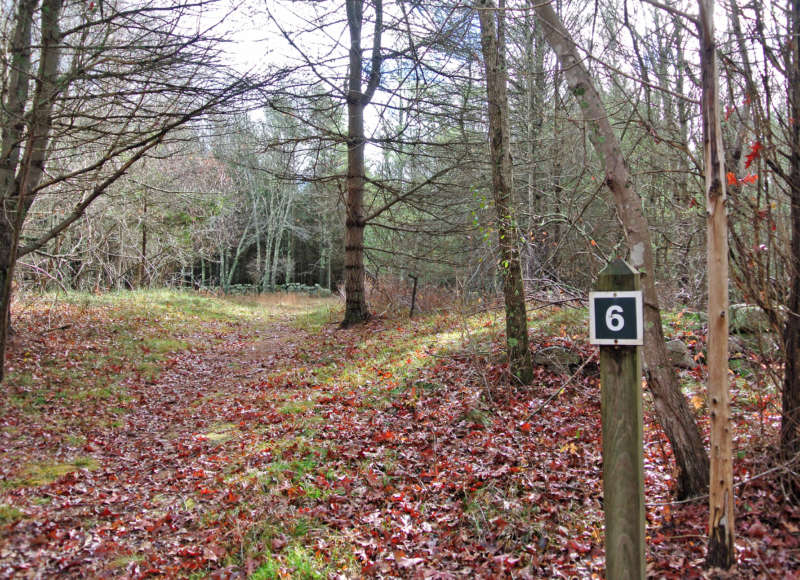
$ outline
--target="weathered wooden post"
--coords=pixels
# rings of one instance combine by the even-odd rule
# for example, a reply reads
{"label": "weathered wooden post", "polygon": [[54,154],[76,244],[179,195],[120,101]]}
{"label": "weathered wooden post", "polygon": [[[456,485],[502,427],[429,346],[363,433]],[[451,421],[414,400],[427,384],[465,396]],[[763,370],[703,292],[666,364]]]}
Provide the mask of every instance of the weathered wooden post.
{"label": "weathered wooden post", "polygon": [[415,305],[417,290],[418,277],[415,275],[409,274],[409,278],[413,279],[413,287],[410,307],[409,318],[413,318],[413,316]]}
{"label": "weathered wooden post", "polygon": [[603,443],[603,501],[605,518],[606,575],[609,580],[645,579],[645,527],[643,457],[643,427],[640,347],[643,335],[643,315],[639,276],[630,266],[620,259],[615,259],[599,274],[595,291],[590,293],[590,342],[600,345],[601,404]]}

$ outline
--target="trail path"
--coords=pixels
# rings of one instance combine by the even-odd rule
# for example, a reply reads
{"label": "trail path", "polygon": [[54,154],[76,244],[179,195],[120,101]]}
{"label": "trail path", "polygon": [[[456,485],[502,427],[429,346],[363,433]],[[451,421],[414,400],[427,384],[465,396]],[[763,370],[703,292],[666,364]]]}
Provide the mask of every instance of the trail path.
{"label": "trail path", "polygon": [[[35,578],[104,576],[114,574],[174,574],[191,570],[193,559],[201,569],[225,556],[230,530],[220,531],[215,524],[214,504],[231,505],[242,500],[237,491],[228,490],[224,482],[233,470],[243,468],[241,458],[255,442],[251,429],[269,422],[275,415],[276,400],[262,379],[293,364],[297,339],[304,340],[304,333],[282,321],[273,324],[256,338],[229,333],[215,346],[181,353],[169,361],[168,368],[154,384],[136,381],[124,385],[131,398],[121,426],[82,432],[87,441],[81,454],[95,459],[97,468],[75,471],[46,486],[27,487],[6,492],[7,498],[25,506],[26,518],[13,527],[0,544],[0,576]],[[14,422],[29,436],[15,439],[3,433],[2,447],[6,457],[27,458],[48,456],[54,451],[46,439],[47,429],[34,419],[26,426],[24,416]],[[3,475],[10,476],[20,466],[5,462]],[[69,450],[55,450],[56,455],[69,454]],[[61,410],[55,404],[52,413],[58,415]]]}
{"label": "trail path", "polygon": [[[472,333],[485,332],[479,349],[471,348],[455,322],[445,315],[417,321],[379,319],[346,331],[329,324],[313,332],[300,329],[292,315],[275,316],[268,322],[193,322],[196,335],[182,337],[191,346],[162,360],[154,381],[121,359],[81,371],[129,377],[122,383],[84,390],[50,369],[89,364],[89,353],[103,357],[118,344],[117,310],[109,307],[102,316],[92,311],[71,312],[72,327],[61,332],[40,331],[33,322],[13,344],[11,363],[30,372],[30,381],[5,386],[0,415],[0,578],[247,578],[260,569],[264,578],[309,577],[494,578],[591,577],[603,574],[599,387],[595,374],[562,375],[538,366],[533,386],[509,385],[500,336],[488,322]],[[668,505],[673,473],[665,438],[649,415],[645,421],[645,463],[648,506],[648,574],[666,578],[702,578],[706,514],[705,502]],[[754,578],[774,569],[797,575],[800,511],[789,507],[772,519],[780,493],[763,477],[739,488],[738,500],[750,508],[737,519],[741,573]],[[585,361],[592,350],[568,337],[533,335],[534,349],[569,348]],[[740,479],[761,469],[754,455],[738,459],[736,473]],[[754,428],[743,411],[737,432]],[[151,313],[133,325],[153,324]],[[137,356],[146,357],[149,347],[142,343]]]}

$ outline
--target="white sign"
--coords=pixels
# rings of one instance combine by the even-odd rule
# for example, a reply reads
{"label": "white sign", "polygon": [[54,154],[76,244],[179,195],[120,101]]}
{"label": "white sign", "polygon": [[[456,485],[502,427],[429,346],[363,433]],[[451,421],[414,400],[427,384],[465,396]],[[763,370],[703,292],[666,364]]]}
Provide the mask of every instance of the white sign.
{"label": "white sign", "polygon": [[609,291],[607,292],[590,292],[589,296],[590,314],[590,343],[598,345],[643,345],[643,304],[641,291]]}

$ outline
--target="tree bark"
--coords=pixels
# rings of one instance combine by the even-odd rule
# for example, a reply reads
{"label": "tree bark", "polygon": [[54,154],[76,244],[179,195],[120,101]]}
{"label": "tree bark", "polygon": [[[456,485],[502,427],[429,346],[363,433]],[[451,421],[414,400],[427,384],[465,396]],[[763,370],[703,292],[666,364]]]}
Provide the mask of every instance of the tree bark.
{"label": "tree bark", "polygon": [[477,5],[481,31],[481,41],[486,77],[489,118],[489,135],[493,193],[497,218],[500,258],[500,271],[502,279],[505,303],[507,352],[511,374],[523,384],[529,384],[534,377],[528,337],[525,297],[520,260],[518,232],[513,214],[512,191],[512,164],[510,149],[509,113],[507,91],[507,72],[505,60],[504,21],[502,10],[498,11],[490,0],[480,0]]}
{"label": "tree bark", "polygon": [[41,49],[33,99],[26,124],[25,114],[31,70],[31,32],[37,1],[24,0],[19,3],[10,47],[11,65],[8,88],[3,105],[7,116],[2,129],[2,149],[0,153],[0,200],[3,204],[0,219],[0,310],[3,314],[0,318],[0,381],[5,377],[5,354],[10,325],[10,308],[12,297],[12,285],[22,224],[33,200],[30,192],[38,186],[43,175],[52,121],[53,102],[58,90],[57,83],[60,35],[59,22],[62,0],[44,0],[41,9]]}
{"label": "tree bark", "polygon": [[734,507],[729,393],[728,386],[728,233],[726,199],[726,186],[718,94],[718,81],[713,16],[714,0],[699,0],[701,45],[702,110],[704,146],[707,228],[708,330],[707,362],[708,366],[708,402],[711,421],[711,455],[709,509],[709,541],[706,564],[710,567],[730,568],[735,562],[734,535]]}
{"label": "tree bark", "polygon": [[605,163],[606,183],[613,194],[617,212],[622,222],[630,254],[629,263],[642,271],[642,281],[645,303],[645,321],[644,354],[647,382],[652,394],[659,421],[672,446],[678,470],[676,494],[680,499],[705,493],[708,487],[708,459],[697,424],[686,400],[681,393],[673,368],[667,355],[654,276],[654,259],[648,224],[642,210],[642,200],[633,187],[631,174],[623,155],[619,141],[610,123],[599,93],[582,61],[582,57],[570,35],[549,3],[543,2],[535,4],[536,15],[542,20],[545,38],[556,54],[571,92],[577,100],[588,127],[589,139]]}
{"label": "tree bark", "polygon": [[[785,361],[782,401],[782,416],[780,442],[782,459],[787,462],[794,462],[795,467],[788,472],[797,474],[797,463],[800,458],[800,122],[790,124],[790,140],[791,150],[790,161],[791,239],[790,290],[787,308],[787,317],[783,334]],[[792,34],[790,66],[788,75],[790,84],[789,92],[791,117],[800,120],[800,29],[800,0],[792,0],[789,17]],[[800,481],[796,475],[789,475],[789,485],[793,493],[795,503],[800,502]]]}
{"label": "tree bark", "polygon": [[380,53],[382,25],[382,0],[374,0],[375,21],[370,75],[366,89],[362,93],[362,74],[363,70],[361,41],[363,21],[363,0],[346,0],[347,18],[350,37],[348,90],[347,95],[348,127],[348,157],[345,235],[345,292],[346,302],[343,328],[367,320],[369,315],[365,291],[364,246],[364,230],[366,223],[364,217],[365,154],[364,110],[371,100],[380,78],[381,57]]}

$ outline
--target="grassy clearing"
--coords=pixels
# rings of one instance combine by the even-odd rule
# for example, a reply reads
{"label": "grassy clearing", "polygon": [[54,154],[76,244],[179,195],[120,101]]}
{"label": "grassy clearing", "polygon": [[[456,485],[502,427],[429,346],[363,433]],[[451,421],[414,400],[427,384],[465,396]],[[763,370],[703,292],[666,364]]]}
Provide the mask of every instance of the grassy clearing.
{"label": "grassy clearing", "polygon": [[[189,348],[204,348],[219,341],[220,333],[235,328],[256,333],[276,317],[290,314],[306,316],[309,321],[325,321],[337,307],[338,301],[332,298],[300,298],[288,295],[220,297],[162,289],[112,292],[98,295],[87,293],[32,294],[22,295],[14,305],[15,321],[27,341],[17,362],[8,368],[8,402],[21,413],[38,416],[51,405],[73,400],[91,402],[108,401],[123,409],[129,401],[126,386],[131,381],[155,382],[172,356]],[[57,347],[59,357],[48,356],[44,353]]]}

